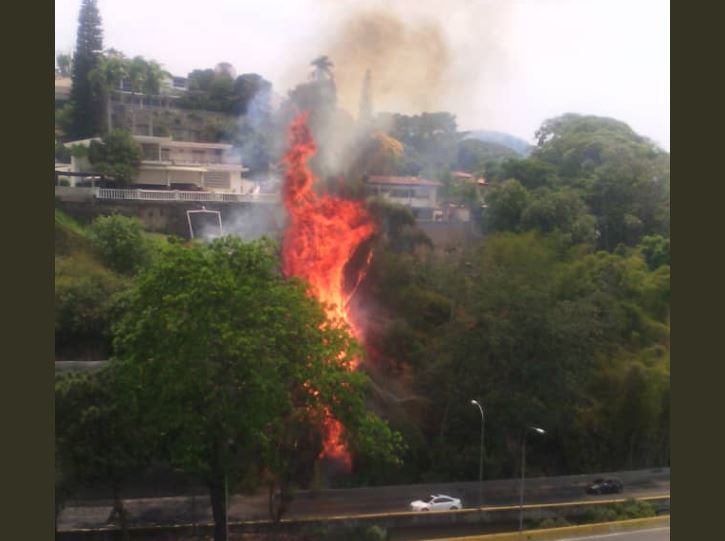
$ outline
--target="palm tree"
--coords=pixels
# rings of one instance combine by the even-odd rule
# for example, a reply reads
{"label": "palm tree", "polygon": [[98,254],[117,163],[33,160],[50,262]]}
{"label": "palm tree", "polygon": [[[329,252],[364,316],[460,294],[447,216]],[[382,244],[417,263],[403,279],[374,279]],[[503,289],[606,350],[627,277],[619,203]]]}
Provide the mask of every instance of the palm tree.
{"label": "palm tree", "polygon": [[151,60],[146,62],[145,68],[143,72],[142,91],[148,95],[155,95],[159,94],[161,81],[166,73],[160,64],[155,61]]}
{"label": "palm tree", "polygon": [[331,80],[333,78],[331,69],[334,65],[330,59],[325,55],[315,58],[310,64],[315,67],[312,73],[312,78],[317,81],[327,80]]}
{"label": "palm tree", "polygon": [[117,87],[127,74],[127,61],[121,56],[105,56],[100,58],[98,65],[89,74],[89,79],[95,92],[97,92],[105,96],[105,106],[107,118],[107,131],[111,134],[112,128],[112,113],[111,98],[113,89]]}
{"label": "palm tree", "polygon": [[[142,82],[144,77],[146,61],[140,56],[135,56],[128,64],[127,78],[131,84],[132,100],[133,105],[131,109],[132,117],[131,121],[132,125],[131,129],[131,133],[135,133],[135,101],[136,93],[141,91]],[[141,100],[141,108],[143,108],[143,100]]]}

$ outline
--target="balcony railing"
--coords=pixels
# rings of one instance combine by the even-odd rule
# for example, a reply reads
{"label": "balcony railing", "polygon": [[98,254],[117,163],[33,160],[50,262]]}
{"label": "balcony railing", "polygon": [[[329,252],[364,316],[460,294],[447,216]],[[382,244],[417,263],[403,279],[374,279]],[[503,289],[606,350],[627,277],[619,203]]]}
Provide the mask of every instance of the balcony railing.
{"label": "balcony railing", "polygon": [[148,162],[153,164],[168,165],[193,166],[206,165],[216,165],[241,166],[242,164],[241,159],[170,159],[162,157],[160,160],[157,156],[149,156],[144,156],[143,161]]}
{"label": "balcony railing", "polygon": [[130,200],[167,201],[216,202],[244,202],[275,203],[279,202],[279,196],[275,194],[240,194],[228,192],[208,192],[164,190],[123,189],[113,188],[96,188],[95,195],[96,199]]}

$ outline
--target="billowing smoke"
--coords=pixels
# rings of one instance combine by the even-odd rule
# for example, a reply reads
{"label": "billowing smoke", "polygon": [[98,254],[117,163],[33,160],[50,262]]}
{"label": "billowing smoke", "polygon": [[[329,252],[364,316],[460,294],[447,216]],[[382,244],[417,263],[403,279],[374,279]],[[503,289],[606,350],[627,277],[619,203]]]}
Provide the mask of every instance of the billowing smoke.
{"label": "billowing smoke", "polygon": [[392,111],[431,110],[439,106],[438,99],[447,90],[451,51],[442,28],[435,21],[406,22],[386,11],[366,11],[354,15],[344,21],[331,40],[330,51],[336,63],[336,78],[340,103],[346,109],[356,111],[365,69],[371,69],[375,101],[381,107]]}
{"label": "billowing smoke", "polygon": [[[414,4],[401,0],[365,0],[353,3],[318,0],[317,4],[325,20],[307,46],[300,48],[289,60],[288,77],[282,80],[287,89],[293,89],[309,77],[311,59],[325,55],[335,64],[332,69],[336,94],[335,112],[324,119],[312,117],[310,123],[321,150],[313,166],[322,177],[344,175],[359,156],[364,144],[354,123],[361,106],[361,97],[367,70],[371,70],[368,86],[374,113],[395,112],[406,114],[441,111],[451,112],[464,119],[474,117],[484,125],[495,124],[496,103],[500,103],[507,76],[506,66],[510,59],[506,51],[511,8],[504,3],[479,0],[454,0],[443,3],[431,0],[419,0]],[[377,128],[385,129],[378,118]]]}
{"label": "billowing smoke", "polygon": [[235,235],[246,241],[253,241],[265,236],[275,239],[280,239],[285,224],[286,216],[284,210],[281,205],[269,204],[254,204],[248,206],[238,207],[233,211],[226,213],[223,220],[224,233]]}
{"label": "billowing smoke", "polygon": [[445,2],[434,0],[365,0],[353,3],[319,0],[320,9],[325,12],[330,23],[320,29],[319,38],[309,44],[309,49],[299,51],[289,71],[292,78],[285,82],[291,86],[303,76],[302,68],[315,56],[325,54],[334,62],[339,106],[354,114],[358,113],[360,93],[367,68],[372,72],[372,87],[376,111],[398,112],[406,114],[418,114],[422,112],[448,111],[474,117],[484,125],[496,116],[495,103],[500,102],[509,73],[511,57],[508,51],[511,28],[510,20],[515,8],[510,3],[481,0],[452,0]]}

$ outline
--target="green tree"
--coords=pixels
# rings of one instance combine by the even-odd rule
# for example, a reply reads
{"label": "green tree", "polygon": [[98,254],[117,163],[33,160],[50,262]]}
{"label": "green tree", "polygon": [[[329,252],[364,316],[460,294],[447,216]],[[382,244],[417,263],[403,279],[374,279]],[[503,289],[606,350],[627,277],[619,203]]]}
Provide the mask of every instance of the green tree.
{"label": "green tree", "polygon": [[190,91],[208,91],[215,77],[215,73],[213,69],[198,70],[198,69],[191,72],[188,77],[188,86]]}
{"label": "green tree", "polygon": [[492,187],[486,198],[487,206],[484,217],[487,227],[494,231],[521,231],[521,218],[530,201],[530,193],[516,179],[510,179],[497,186]]}
{"label": "green tree", "polygon": [[117,56],[105,56],[100,58],[98,64],[89,74],[89,79],[92,84],[94,92],[103,99],[105,105],[106,119],[106,133],[109,134],[113,131],[112,122],[112,105],[111,100],[113,91],[127,75],[128,63],[123,57]]}
{"label": "green tree", "polygon": [[238,76],[234,83],[234,94],[232,108],[232,112],[238,115],[252,115],[256,117],[256,122],[260,123],[266,121],[270,113],[270,103],[272,84],[256,73],[248,73]]}
{"label": "green tree", "polygon": [[107,359],[111,352],[111,324],[114,318],[116,298],[127,286],[124,279],[102,264],[85,230],[56,209],[55,226],[55,278],[54,282],[55,342],[56,355],[61,358],[77,360],[87,358],[91,360]]}
{"label": "green tree", "polygon": [[109,176],[118,182],[124,184],[131,183],[138,173],[142,158],[141,147],[126,130],[115,130],[102,138],[100,142],[95,140],[91,141],[88,152],[89,161],[98,173]]}
{"label": "green tree", "polygon": [[134,274],[150,261],[150,252],[148,244],[143,235],[143,225],[137,218],[131,218],[116,214],[109,216],[101,216],[95,219],[89,229],[89,237],[99,252],[104,263],[109,267],[117,272],[124,274]]}
{"label": "green tree", "polygon": [[455,161],[458,144],[464,134],[458,132],[455,115],[445,112],[436,112],[410,116],[397,114],[378,116],[378,124],[385,126],[390,135],[404,144],[406,156],[403,161],[413,161],[405,166],[415,174],[423,170],[429,174],[439,172],[447,168]]}
{"label": "green tree", "polygon": [[292,466],[295,444],[296,426],[322,425],[328,412],[343,423],[345,438],[353,451],[393,461],[400,439],[364,406],[365,376],[340,365],[360,354],[347,330],[327,321],[320,305],[307,295],[301,283],[281,277],[274,246],[265,240],[249,244],[226,237],[207,245],[172,245],[139,277],[115,336],[116,360],[128,397],[127,404],[143,414],[144,423],[160,436],[160,444],[171,464],[203,478],[209,487],[217,540],[225,539],[225,484],[233,488],[244,479],[253,484],[265,468],[278,483],[284,483]]}
{"label": "green tree", "polygon": [[657,235],[643,237],[640,243],[640,249],[650,269],[654,270],[663,265],[670,265],[670,239]]}
{"label": "green tree", "polygon": [[70,100],[73,105],[72,111],[73,117],[70,133],[71,138],[79,139],[92,136],[101,132],[102,121],[102,101],[94,94],[89,76],[92,70],[98,66],[99,55],[103,48],[101,19],[97,6],[96,0],[82,0],[80,11],[75,50],[73,58],[72,81]]}
{"label": "green tree", "polygon": [[121,497],[124,480],[131,471],[137,470],[147,462],[149,447],[143,425],[131,416],[127,407],[120,399],[117,389],[113,367],[94,373],[74,373],[57,378],[55,388],[55,417],[59,467],[78,484],[110,483],[114,504],[109,520],[117,518],[120,524],[124,539],[128,539],[127,516]]}
{"label": "green tree", "polygon": [[569,241],[575,244],[582,243],[592,245],[596,242],[597,235],[596,226],[596,219],[589,213],[586,205],[579,195],[573,191],[568,189],[554,190],[542,189],[534,192],[531,201],[521,215],[522,228],[526,230],[535,228],[544,233],[559,231],[566,235]]}
{"label": "green tree", "polygon": [[556,168],[559,182],[582,191],[584,198],[597,221],[600,233],[599,246],[610,251],[620,244],[634,246],[642,236],[655,234],[669,236],[669,189],[670,175],[669,154],[647,139],[637,134],[627,124],[610,118],[567,114],[546,121],[537,132],[538,146],[531,157],[548,163]]}
{"label": "green tree", "polygon": [[557,185],[557,170],[556,166],[552,164],[534,157],[524,159],[510,159],[503,162],[489,180],[496,181],[501,181],[509,178],[513,178],[519,181],[522,185],[528,189],[534,189],[542,187],[553,187]]}

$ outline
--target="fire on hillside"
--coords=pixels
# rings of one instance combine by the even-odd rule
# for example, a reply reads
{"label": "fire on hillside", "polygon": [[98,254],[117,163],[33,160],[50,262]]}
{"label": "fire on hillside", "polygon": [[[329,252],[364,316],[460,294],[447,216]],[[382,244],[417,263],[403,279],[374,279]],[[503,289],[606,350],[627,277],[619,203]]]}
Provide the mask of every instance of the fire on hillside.
{"label": "fire on hillside", "polygon": [[[325,194],[320,196],[313,189],[317,179],[306,163],[316,153],[316,146],[307,124],[307,114],[297,115],[289,127],[289,147],[285,155],[287,169],[283,191],[283,200],[289,214],[289,224],[284,234],[282,261],[284,275],[302,277],[309,285],[310,293],[323,303],[329,319],[346,324],[356,338],[361,339],[362,334],[351,310],[350,302],[369,265],[372,254],[370,252],[350,285],[346,277],[347,264],[363,243],[375,233],[375,224],[363,203]],[[319,458],[329,458],[343,463],[349,471],[351,465],[351,455],[342,438],[345,427],[326,410],[323,431],[323,449]],[[361,359],[355,359],[345,365],[350,370],[356,369]]]}

